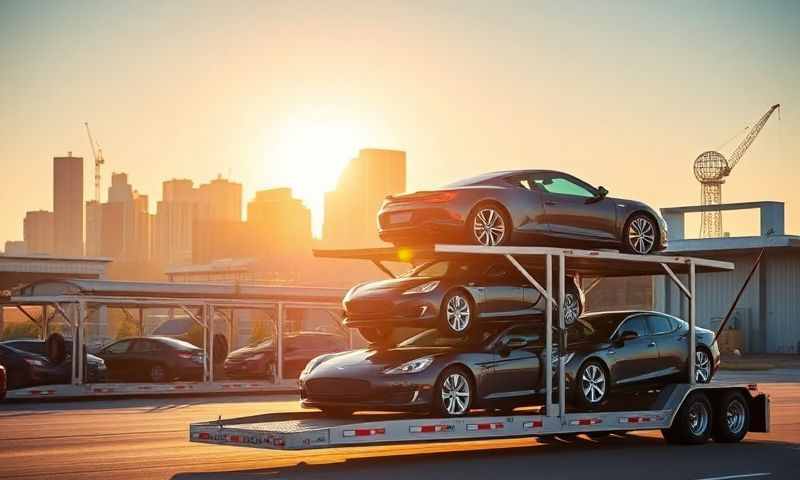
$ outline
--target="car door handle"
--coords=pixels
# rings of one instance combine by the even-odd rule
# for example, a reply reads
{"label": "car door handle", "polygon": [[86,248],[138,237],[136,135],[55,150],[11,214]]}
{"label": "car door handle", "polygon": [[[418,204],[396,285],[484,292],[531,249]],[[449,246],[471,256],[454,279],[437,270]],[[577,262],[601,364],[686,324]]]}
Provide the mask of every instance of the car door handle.
{"label": "car door handle", "polygon": [[648,347],[656,347],[656,343],[655,341],[651,341],[648,345]]}
{"label": "car door handle", "polygon": [[548,200],[543,203],[548,206],[553,206],[558,205],[558,203],[554,201],[552,201]]}

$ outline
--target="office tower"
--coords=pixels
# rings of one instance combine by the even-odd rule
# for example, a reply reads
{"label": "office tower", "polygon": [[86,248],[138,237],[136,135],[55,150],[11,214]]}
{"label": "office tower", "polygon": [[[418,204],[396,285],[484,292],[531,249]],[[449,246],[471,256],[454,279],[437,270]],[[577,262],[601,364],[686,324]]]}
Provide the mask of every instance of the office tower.
{"label": "office tower", "polygon": [[293,198],[291,188],[278,188],[256,192],[256,198],[248,204],[247,215],[247,223],[253,236],[258,239],[259,251],[256,256],[289,255],[309,255],[311,247],[311,212],[300,199]]}
{"label": "office tower", "polygon": [[71,152],[65,157],[53,157],[53,176],[54,194],[53,198],[54,228],[54,249],[56,255],[65,256],[83,256],[83,232],[84,228],[83,203],[83,157],[73,157]]}
{"label": "office tower", "polygon": [[162,193],[162,200],[158,202],[153,227],[153,258],[162,265],[180,265],[192,263],[192,250],[193,228],[198,213],[197,191],[193,186],[193,181],[186,179],[174,179],[163,182]]}
{"label": "office tower", "polygon": [[405,192],[406,185],[406,156],[404,151],[365,149],[360,151],[358,157],[352,160],[341,174],[335,191],[325,193],[325,209],[323,231],[323,239],[326,247],[333,248],[360,246],[380,245],[381,242],[377,235],[377,213],[387,195]]}
{"label": "office tower", "polygon": [[200,185],[197,191],[198,212],[199,220],[203,221],[207,220],[216,221],[241,221],[242,217],[242,185],[228,180],[219,176],[207,184]]}
{"label": "office tower", "polygon": [[148,210],[148,196],[137,193],[128,182],[127,173],[113,173],[112,178],[112,184],[108,191],[108,202],[101,205],[99,216],[101,220],[100,235],[101,240],[99,250],[100,255],[128,262],[147,262],[150,258],[150,223],[151,219]]}
{"label": "office tower", "polygon": [[96,257],[101,256],[102,242],[102,204],[96,200],[86,201],[86,245],[85,252],[88,257]]}
{"label": "office tower", "polygon": [[26,213],[23,226],[24,234],[25,251],[30,254],[43,254],[50,255],[54,253],[54,243],[55,239],[54,228],[54,216],[53,212],[42,210],[30,211]]}

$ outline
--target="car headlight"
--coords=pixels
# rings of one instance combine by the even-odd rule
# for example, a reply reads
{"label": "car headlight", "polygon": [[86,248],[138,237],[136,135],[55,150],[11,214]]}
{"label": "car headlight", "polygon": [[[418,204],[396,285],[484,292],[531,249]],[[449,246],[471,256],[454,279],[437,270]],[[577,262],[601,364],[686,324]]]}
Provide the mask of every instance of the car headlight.
{"label": "car headlight", "polygon": [[430,281],[407,290],[403,293],[404,295],[411,294],[428,293],[436,289],[440,282],[438,281]]}
{"label": "car headlight", "polygon": [[418,373],[424,370],[430,366],[433,360],[433,357],[423,357],[402,364],[399,366],[385,370],[384,374],[395,374]]}
{"label": "car headlight", "polygon": [[326,360],[333,357],[333,354],[325,354],[314,358],[307,363],[305,367],[301,373],[301,377],[310,374],[313,369],[314,369]]}

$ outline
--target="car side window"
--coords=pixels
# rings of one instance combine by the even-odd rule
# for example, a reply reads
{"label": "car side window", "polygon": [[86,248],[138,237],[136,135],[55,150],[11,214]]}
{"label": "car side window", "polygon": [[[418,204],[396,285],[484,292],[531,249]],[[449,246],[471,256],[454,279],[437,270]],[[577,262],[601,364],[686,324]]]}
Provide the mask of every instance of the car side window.
{"label": "car side window", "polygon": [[126,353],[132,341],[120,341],[106,348],[106,352],[114,354]]}
{"label": "car side window", "polygon": [[568,178],[554,175],[545,174],[540,176],[534,176],[533,179],[537,189],[553,194],[567,195],[588,198],[596,196],[590,189]]}
{"label": "car side window", "polygon": [[663,334],[672,332],[674,329],[672,322],[670,322],[669,318],[659,315],[649,315],[647,318],[649,328],[653,335]]}
{"label": "car side window", "polygon": [[636,333],[640,337],[648,336],[649,334],[648,328],[645,320],[645,316],[641,315],[636,315],[638,316],[630,317],[625,320],[618,330],[616,335],[619,335],[626,331],[632,331]]}
{"label": "car side window", "polygon": [[131,349],[131,353],[147,353],[154,352],[155,350],[153,342],[140,340],[134,343]]}

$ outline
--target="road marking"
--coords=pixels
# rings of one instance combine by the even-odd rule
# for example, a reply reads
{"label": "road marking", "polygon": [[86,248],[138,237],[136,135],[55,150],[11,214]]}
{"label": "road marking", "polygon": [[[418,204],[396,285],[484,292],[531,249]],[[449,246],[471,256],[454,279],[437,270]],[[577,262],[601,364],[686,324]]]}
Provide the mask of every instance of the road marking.
{"label": "road marking", "polygon": [[771,473],[764,472],[762,473],[758,473],[742,474],[725,476],[715,477],[709,477],[697,480],[727,480],[744,478],[763,477],[767,476],[771,476]]}

